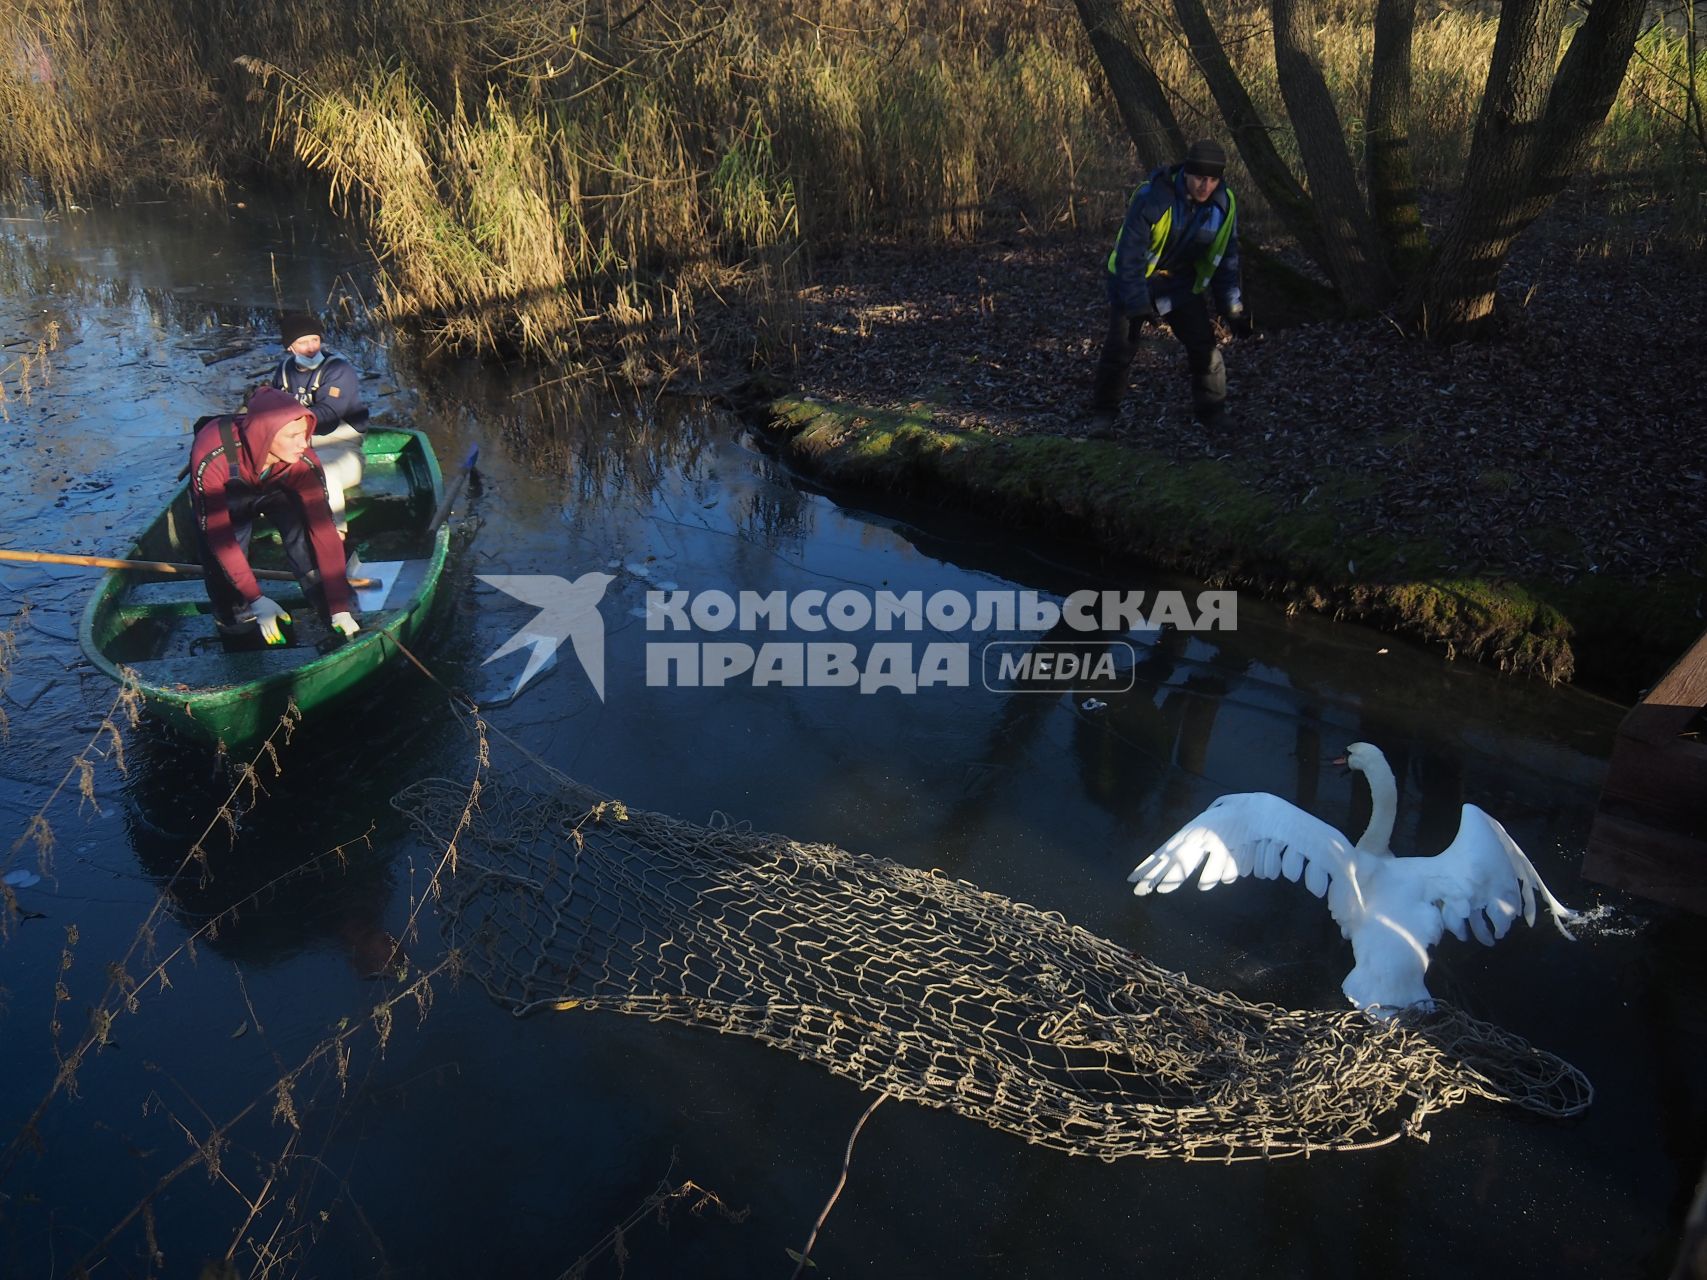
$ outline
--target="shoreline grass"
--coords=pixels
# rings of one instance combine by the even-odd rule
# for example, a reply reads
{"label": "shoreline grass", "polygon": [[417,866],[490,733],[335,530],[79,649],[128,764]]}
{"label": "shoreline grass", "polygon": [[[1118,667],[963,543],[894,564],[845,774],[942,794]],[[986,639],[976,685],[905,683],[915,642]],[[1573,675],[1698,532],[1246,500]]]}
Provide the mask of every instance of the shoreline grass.
{"label": "shoreline grass", "polygon": [[1416,571],[1430,559],[1399,530],[1346,535],[1309,513],[1282,511],[1273,499],[1223,461],[1184,462],[1154,449],[1052,436],[1002,437],[935,424],[928,409],[899,413],[786,396],[752,405],[748,415],[796,464],[827,482],[958,505],[1004,522],[1080,537],[1116,555],[1256,593],[1285,606],[1364,623],[1428,646],[1447,657],[1489,663],[1504,672],[1628,695],[1668,665],[1699,633],[1691,604],[1700,592],[1699,580],[1686,572],[1671,579],[1635,583],[1596,573],[1562,584],[1493,570],[1472,574]]}

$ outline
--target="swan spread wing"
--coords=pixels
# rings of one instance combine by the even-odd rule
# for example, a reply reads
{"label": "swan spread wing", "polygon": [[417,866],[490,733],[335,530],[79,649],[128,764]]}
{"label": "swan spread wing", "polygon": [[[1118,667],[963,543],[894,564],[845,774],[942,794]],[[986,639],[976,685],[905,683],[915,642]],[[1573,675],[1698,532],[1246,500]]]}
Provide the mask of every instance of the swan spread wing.
{"label": "swan spread wing", "polygon": [[[1497,820],[1472,803],[1463,805],[1459,833],[1446,850],[1432,858],[1414,860],[1422,871],[1429,900],[1438,905],[1445,928],[1464,941],[1471,934],[1488,947],[1507,933],[1520,913],[1527,924],[1534,925],[1536,896],[1542,899],[1560,932],[1568,938],[1573,936],[1564,923],[1575,915],[1554,897],[1529,859]],[[1400,858],[1400,865],[1414,861]]]}
{"label": "swan spread wing", "polygon": [[1204,891],[1246,875],[1272,880],[1282,875],[1295,882],[1303,875],[1307,886],[1319,897],[1326,895],[1331,882],[1345,874],[1352,844],[1338,829],[1267,792],[1223,795],[1138,865],[1128,877],[1137,895],[1172,892],[1198,872],[1198,887]]}

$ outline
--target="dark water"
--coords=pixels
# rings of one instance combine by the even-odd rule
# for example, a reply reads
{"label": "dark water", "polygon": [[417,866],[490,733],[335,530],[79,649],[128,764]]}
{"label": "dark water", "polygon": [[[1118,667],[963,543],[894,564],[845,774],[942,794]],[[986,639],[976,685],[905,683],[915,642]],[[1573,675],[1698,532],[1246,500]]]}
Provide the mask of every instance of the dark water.
{"label": "dark water", "polygon": [[[421,655],[445,683],[502,703],[523,659],[482,662],[535,613],[475,575],[607,573],[604,700],[569,656],[489,716],[495,727],[560,769],[636,805],[703,821],[711,813],[952,874],[1064,915],[1206,985],[1293,1006],[1335,1008],[1351,955],[1320,904],[1296,885],[1250,883],[1138,902],[1123,879],[1136,860],[1220,792],[1268,789],[1359,830],[1368,800],[1324,761],[1358,738],[1384,746],[1401,778],[1400,853],[1443,848],[1467,799],[1500,816],[1563,900],[1597,915],[1578,943],[1521,928],[1492,951],[1445,940],[1429,973],[1432,990],[1580,1065],[1599,1090],[1587,1116],[1561,1124],[1478,1103],[1430,1119],[1431,1142],[1268,1165],[1103,1164],[1056,1155],[948,1113],[889,1102],[863,1130],[849,1181],[814,1251],[818,1276],[1044,1276],[1122,1274],[1664,1275],[1704,1148],[1700,932],[1582,883],[1577,870],[1619,707],[1458,666],[1369,632],[1242,603],[1237,633],[1135,635],[1135,687],[1088,711],[1081,698],[938,687],[909,696],[838,688],[648,687],[646,590],[976,590],[1189,587],[1069,546],[934,511],[848,507],[787,475],[735,422],[682,409],[636,412],[532,388],[547,375],[419,365],[361,313],[360,250],[311,214],[147,208],[0,224],[3,343],[59,323],[62,345],[26,405],[12,369],[0,467],[0,545],[120,553],[187,456],[186,421],[228,403],[267,362],[265,314],[280,295],[334,312],[378,402],[428,430],[447,466],[478,438],[483,476],[442,625]],[[214,836],[207,878],[182,876],[152,942],[160,955],[235,902],[240,914],[155,983],[38,1125],[44,1152],[24,1155],[0,1189],[0,1275],[64,1275],[225,1119],[264,1099],[231,1134],[218,1181],[194,1169],[152,1199],[161,1275],[183,1275],[230,1250],[242,1273],[338,1276],[558,1276],[628,1217],[663,1179],[691,1179],[746,1216],[646,1216],[626,1232],[630,1276],[785,1276],[836,1179],[850,1128],[869,1100],[845,1081],[754,1042],[598,1012],[511,1019],[468,982],[399,1017],[381,1054],[370,1032],[354,1037],[346,1087],[307,1077],[295,1098],[302,1134],[270,1118],[270,1086],[346,1019],[359,1024],[390,986],[364,977],[425,892],[433,860],[387,802],[419,776],[471,777],[474,748],[437,687],[407,668],[366,701],[299,730],[233,840]],[[125,733],[125,774],[101,761],[91,805],[70,789],[52,802],[53,876],[19,893],[30,912],[0,951],[0,1131],[10,1140],[53,1080],[53,982],[73,923],[66,1043],[230,786],[229,770],[146,725]],[[6,692],[0,819],[9,846],[100,723],[113,692],[77,655],[76,619],[97,578],[79,569],[0,567],[0,618],[31,604]],[[140,1217],[97,1275],[148,1275]],[[408,953],[423,967],[438,958],[437,918],[429,902]],[[260,335],[254,355],[204,365],[201,356]],[[341,844],[349,856],[293,876],[304,860]]]}

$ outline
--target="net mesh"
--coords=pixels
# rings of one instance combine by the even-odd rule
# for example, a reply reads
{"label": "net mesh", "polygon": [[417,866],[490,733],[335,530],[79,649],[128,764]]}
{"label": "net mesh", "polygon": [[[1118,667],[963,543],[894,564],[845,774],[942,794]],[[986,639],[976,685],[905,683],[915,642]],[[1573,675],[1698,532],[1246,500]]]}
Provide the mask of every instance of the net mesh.
{"label": "net mesh", "polygon": [[1130,1156],[1238,1160],[1362,1148],[1417,1134],[1427,1114],[1478,1096],[1561,1117],[1587,1108],[1593,1088],[1576,1068],[1510,1034],[1452,1009],[1376,1022],[1357,1012],[1290,1011],[1205,989],[1053,914],[935,873],[740,826],[718,816],[704,825],[628,808],[558,774],[547,788],[494,777],[474,785],[430,778],[411,785],[393,800],[454,870],[442,891],[448,943],[458,964],[516,1016],[547,1009],[604,1009],[750,1036],[892,1097],[950,1109],[1041,1145],[1109,1160]]}

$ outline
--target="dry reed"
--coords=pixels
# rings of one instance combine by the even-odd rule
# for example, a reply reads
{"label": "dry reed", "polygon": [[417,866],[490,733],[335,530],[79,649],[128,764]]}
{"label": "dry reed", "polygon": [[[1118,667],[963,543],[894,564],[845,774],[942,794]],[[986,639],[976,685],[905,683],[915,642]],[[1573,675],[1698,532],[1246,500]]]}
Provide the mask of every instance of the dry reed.
{"label": "dry reed", "polygon": [[[223,1119],[217,1119],[179,1084],[165,1063],[150,1064],[149,1071],[183,1096],[183,1106],[169,1100],[164,1085],[150,1085],[141,1103],[144,1118],[159,1116],[190,1150],[104,1232],[87,1235],[71,1274],[92,1274],[126,1233],[140,1228],[145,1255],[155,1267],[165,1263],[153,1206],[184,1174],[197,1169],[238,1197],[239,1219],[214,1273],[258,1277],[293,1274],[328,1219],[311,1198],[313,1180],[325,1170],[322,1152],[308,1149],[305,1126],[309,1108],[326,1113],[324,1144],[341,1121],[357,1037],[372,1033],[373,1061],[384,1053],[400,1012],[412,1007],[420,1020],[432,1009],[437,982],[458,976],[460,957],[451,952],[420,968],[403,956],[399,942],[379,975],[388,984],[365,1014],[344,1019],[291,1063],[271,1049],[278,1077]],[[282,770],[281,748],[287,745],[299,718],[293,705],[250,757],[235,766],[231,788],[160,890],[122,956],[94,972],[105,974],[105,988],[90,1004],[86,1029],[66,1043],[60,1012],[73,999],[71,985],[84,940],[75,922],[65,927],[48,1030],[54,1065],[46,1090],[0,1153],[0,1185],[4,1185],[26,1153],[46,1150],[43,1122],[55,1100],[77,1098],[80,1069],[112,1042],[119,1018],[141,1014],[144,994],[169,990],[174,964],[196,958],[198,941],[207,941],[285,881],[314,873],[330,863],[346,864],[353,847],[366,845],[372,830],[312,857],[206,919],[162,955],[156,955],[157,932],[175,903],[175,891],[196,864],[206,884],[210,841],[223,829],[235,840],[241,820],[252,814]],[[93,768],[104,761],[124,773],[122,722],[135,724],[136,687],[127,679],[98,728],[12,847],[11,855],[33,842],[44,862],[52,848],[46,813],[76,778],[84,803],[93,803]],[[238,1128],[252,1117],[269,1117],[271,1127],[282,1131],[280,1147],[266,1158],[232,1145]],[[472,716],[476,760],[460,825],[467,824],[489,765],[484,723]],[[441,875],[454,869],[454,855],[447,854],[412,907],[405,937],[414,937],[417,914],[439,894]],[[235,982],[249,1016],[238,1035],[250,1028],[265,1041],[262,1021],[238,968]],[[230,1160],[232,1152],[257,1159]]]}
{"label": "dry reed", "polygon": [[[0,171],[61,195],[155,181],[208,190],[247,164],[299,183],[304,165],[367,221],[380,259],[383,307],[456,348],[531,352],[572,369],[603,368],[637,381],[687,360],[704,337],[698,307],[708,298],[762,312],[740,339],[758,360],[786,356],[793,342],[787,310],[774,304],[799,281],[802,252],[873,234],[920,242],[979,236],[994,211],[1030,227],[1107,225],[1137,177],[1100,72],[1071,8],[1030,0],[972,0],[896,7],[871,0],[748,0],[681,11],[570,0],[544,4],[386,0],[356,8],[315,0],[257,11],[214,0],[174,6],[163,0],[0,0],[0,27],[19,31],[0,70],[0,108],[15,125],[0,140]],[[1669,197],[1698,215],[1702,148],[1689,126],[1701,54],[1672,24],[1649,31],[1587,167],[1592,176]],[[1495,34],[1490,10],[1425,6],[1415,35],[1413,163],[1424,190],[1449,190],[1461,171]],[[1359,151],[1370,64],[1372,0],[1323,7],[1318,43],[1351,145]],[[1294,155],[1277,86],[1266,9],[1248,0],[1215,5],[1218,29],[1284,154]],[[1165,4],[1130,8],[1187,134],[1215,132],[1218,117]]]}

